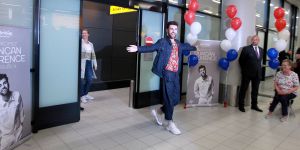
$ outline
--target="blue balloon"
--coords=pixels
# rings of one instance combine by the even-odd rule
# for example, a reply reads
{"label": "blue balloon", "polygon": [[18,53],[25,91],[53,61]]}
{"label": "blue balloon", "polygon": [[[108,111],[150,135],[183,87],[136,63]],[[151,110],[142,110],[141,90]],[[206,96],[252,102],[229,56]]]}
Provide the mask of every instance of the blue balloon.
{"label": "blue balloon", "polygon": [[230,49],[227,53],[227,59],[228,61],[232,61],[236,59],[238,56],[238,52],[234,49]]}
{"label": "blue balloon", "polygon": [[192,56],[191,54],[188,58],[188,63],[190,67],[192,67],[196,65],[197,65],[198,61],[199,61],[197,56],[193,54]]}
{"label": "blue balloon", "polygon": [[268,65],[269,63],[269,67],[273,69],[277,69],[279,67],[280,63],[278,59],[272,59],[274,60],[269,60]]}
{"label": "blue balloon", "polygon": [[272,60],[277,58],[278,54],[278,51],[274,48],[270,48],[267,52],[268,57]]}
{"label": "blue balloon", "polygon": [[228,70],[229,66],[229,61],[225,58],[220,58],[219,62],[218,63],[219,67],[223,69],[224,70]]}
{"label": "blue balloon", "polygon": [[190,51],[188,50],[183,50],[183,54],[184,56],[188,56],[190,53]]}

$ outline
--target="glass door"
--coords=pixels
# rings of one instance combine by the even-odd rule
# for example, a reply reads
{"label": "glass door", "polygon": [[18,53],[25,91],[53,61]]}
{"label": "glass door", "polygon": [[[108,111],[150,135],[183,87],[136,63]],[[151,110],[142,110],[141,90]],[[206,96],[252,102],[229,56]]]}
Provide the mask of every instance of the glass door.
{"label": "glass door", "polygon": [[[155,56],[156,56],[156,52],[152,53],[145,53],[139,54],[138,59],[138,73],[136,85],[136,98],[133,104],[135,108],[139,108],[148,106],[160,103],[160,78],[151,71],[151,70]],[[142,46],[145,45],[145,39],[147,38],[151,38],[154,44],[157,40],[158,40],[163,37],[163,14],[159,12],[154,12],[146,10],[141,11],[142,15],[141,16],[141,38],[140,43]]]}

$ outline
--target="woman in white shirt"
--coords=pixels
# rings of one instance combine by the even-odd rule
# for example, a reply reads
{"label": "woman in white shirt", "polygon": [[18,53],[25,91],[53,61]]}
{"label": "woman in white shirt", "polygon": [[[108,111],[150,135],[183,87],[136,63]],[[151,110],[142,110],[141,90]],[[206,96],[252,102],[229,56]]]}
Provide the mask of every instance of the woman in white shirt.
{"label": "woman in white shirt", "polygon": [[95,69],[96,71],[97,69],[97,62],[95,53],[93,45],[88,39],[89,37],[89,33],[87,29],[83,29],[82,32],[82,37],[81,56],[81,98],[81,102],[86,103],[90,100],[94,99],[93,97],[88,95],[89,89],[92,83],[92,79],[96,79]]}
{"label": "woman in white shirt", "polygon": [[274,80],[275,91],[275,95],[273,100],[269,108],[269,112],[266,116],[266,118],[267,118],[271,117],[272,113],[279,102],[281,103],[282,109],[282,116],[280,120],[283,122],[287,120],[289,100],[295,98],[296,96],[296,92],[299,86],[299,82],[298,75],[294,72],[291,70],[292,66],[292,64],[291,60],[285,59],[282,63],[282,70],[278,72],[277,73]]}

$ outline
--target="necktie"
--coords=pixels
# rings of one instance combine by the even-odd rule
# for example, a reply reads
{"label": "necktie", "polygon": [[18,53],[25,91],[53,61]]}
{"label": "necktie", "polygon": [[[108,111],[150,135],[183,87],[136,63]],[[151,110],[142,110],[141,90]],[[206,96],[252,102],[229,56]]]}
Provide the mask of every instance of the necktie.
{"label": "necktie", "polygon": [[254,46],[255,52],[257,56],[257,58],[259,58],[259,54],[257,46]]}

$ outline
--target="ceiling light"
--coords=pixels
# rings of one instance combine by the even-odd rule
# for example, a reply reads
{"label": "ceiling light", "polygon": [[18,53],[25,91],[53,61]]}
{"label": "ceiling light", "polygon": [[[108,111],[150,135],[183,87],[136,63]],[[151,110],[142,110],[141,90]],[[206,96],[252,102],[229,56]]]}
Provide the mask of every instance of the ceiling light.
{"label": "ceiling light", "polygon": [[178,4],[178,1],[174,0],[169,0],[170,3],[173,3]]}
{"label": "ceiling light", "polygon": [[220,0],[212,0],[212,2],[219,4],[221,3]]}
{"label": "ceiling light", "polygon": [[210,14],[214,13],[212,11],[208,10],[207,11],[206,9],[202,11]]}

